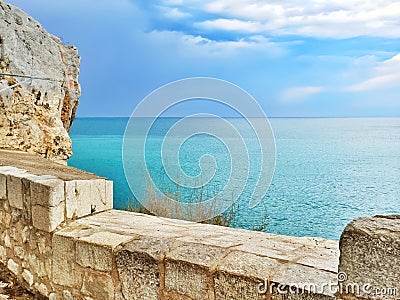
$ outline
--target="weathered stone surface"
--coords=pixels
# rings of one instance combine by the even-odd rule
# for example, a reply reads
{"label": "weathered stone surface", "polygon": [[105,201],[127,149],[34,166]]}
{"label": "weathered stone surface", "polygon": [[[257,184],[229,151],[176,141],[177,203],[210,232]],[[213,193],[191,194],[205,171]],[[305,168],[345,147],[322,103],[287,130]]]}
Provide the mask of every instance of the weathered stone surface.
{"label": "weathered stone surface", "polygon": [[215,300],[246,300],[250,299],[255,300],[263,300],[267,299],[265,295],[258,292],[258,288],[257,288],[260,283],[259,281],[251,278],[248,278],[222,272],[217,272],[214,278],[215,288]]}
{"label": "weathered stone surface", "polygon": [[91,180],[77,180],[65,182],[66,198],[66,205],[67,217],[71,219],[78,218],[89,215],[95,212],[99,212],[111,209],[113,204],[113,199],[112,182],[102,179],[95,179]]}
{"label": "weathered stone surface", "polygon": [[34,285],[36,290],[42,295],[46,297],[49,297],[49,293],[48,288],[45,284],[36,282]]}
{"label": "weathered stone surface", "polygon": [[[104,300],[109,299],[114,299],[114,285],[111,276],[97,271],[86,272],[83,278],[82,293],[85,295],[92,297],[97,300],[104,299]],[[141,299],[146,299],[145,297]]]}
{"label": "weathered stone surface", "polygon": [[34,282],[34,280],[33,276],[29,270],[24,269],[22,275],[23,279],[30,285],[28,286],[32,286]]}
{"label": "weathered stone surface", "polygon": [[117,252],[116,256],[117,268],[121,282],[123,296],[127,299],[159,299],[160,291],[160,281],[161,271],[159,266],[162,262],[166,252],[168,251],[171,245],[171,241],[157,238],[149,238],[141,239],[139,238],[127,244],[124,248]]}
{"label": "weathered stone surface", "polygon": [[6,189],[6,176],[2,174],[0,174],[0,200],[2,200],[6,199],[7,190]]}
{"label": "weathered stone surface", "polygon": [[197,244],[183,244],[177,246],[166,255],[165,264],[165,289],[168,291],[174,291],[187,296],[193,299],[203,299],[207,298],[210,290],[208,273],[210,273],[210,268],[220,260],[226,251],[222,248]]}
{"label": "weathered stone surface", "polygon": [[[112,204],[110,185],[106,180],[84,173],[81,180],[78,173],[67,167],[63,170],[57,167],[53,169],[54,163],[45,165],[50,167],[48,174],[44,174],[44,167],[31,167],[39,158],[31,159],[32,155],[24,154],[17,165],[22,166],[33,172],[0,165],[0,173],[6,177],[6,189],[8,194],[8,177],[12,178],[11,189],[19,191],[23,209],[15,207],[16,199],[11,206],[7,194],[0,207],[0,259],[17,273],[19,279],[24,286],[51,299],[83,299],[87,300],[108,299],[118,300],[131,299],[241,299],[300,300],[333,299],[332,295],[322,289],[312,293],[283,295],[274,288],[271,293],[260,293],[259,289],[267,278],[271,284],[284,284],[286,288],[306,281],[317,284],[325,284],[336,279],[338,248],[337,242],[320,239],[288,237],[234,229],[113,210],[91,213],[86,203],[106,206]],[[89,215],[78,218],[80,211]],[[6,151],[7,159],[11,159],[10,151]],[[0,155],[0,164],[5,160]]]}
{"label": "weathered stone surface", "polygon": [[32,218],[33,226],[38,229],[48,232],[52,232],[65,220],[64,215],[65,206],[65,202],[61,202],[58,206],[52,207],[45,207],[38,205],[32,206]]}
{"label": "weathered stone surface", "polygon": [[82,170],[56,163],[50,160],[31,154],[20,151],[13,151],[0,149],[0,174],[8,175],[13,174],[9,172],[20,172],[24,169],[24,172],[32,175],[50,177],[55,177],[65,181],[76,180],[84,180],[101,179],[101,177],[91,173],[86,172]]}
{"label": "weathered stone surface", "polygon": [[53,254],[52,275],[52,280],[57,284],[68,287],[76,287],[81,285],[83,273],[79,271],[76,261],[76,247],[75,243],[73,239],[55,234],[52,241]]}
{"label": "weathered stone surface", "polygon": [[222,272],[231,274],[235,274],[239,276],[257,278],[259,282],[263,282],[267,278],[272,278],[280,264],[278,260],[268,257],[264,257],[253,254],[240,251],[232,251],[227,255],[219,262],[215,272]]}
{"label": "weathered stone surface", "polygon": [[[60,39],[46,32],[44,28],[31,17],[17,8],[4,2],[0,2],[0,35],[1,39],[0,50],[0,73],[23,75],[47,78],[52,80],[44,80],[34,79],[16,87],[2,92],[0,96],[0,143],[2,148],[15,149],[39,154],[44,157],[64,163],[72,154],[71,141],[67,133],[74,119],[80,93],[80,87],[78,81],[80,59],[75,47],[63,45]],[[10,76],[0,76],[0,89],[27,80],[25,78]]]}
{"label": "weathered stone surface", "polygon": [[258,256],[254,254],[238,251],[232,251],[224,258],[219,262],[214,275],[214,286],[216,297],[216,299],[265,299],[265,295],[261,292],[259,292],[259,286],[264,284],[265,280],[269,280],[275,273],[279,263],[276,259]]}
{"label": "weathered stone surface", "polygon": [[21,178],[9,175],[7,177],[7,181],[8,199],[10,206],[20,209],[23,209],[23,199],[22,186],[22,182]]}
{"label": "weathered stone surface", "polygon": [[112,271],[112,250],[109,248],[103,247],[96,245],[91,244],[87,243],[79,242],[77,244],[77,263],[83,267],[90,267],[97,270],[102,271]]}
{"label": "weathered stone surface", "polygon": [[300,264],[288,263],[280,264],[271,278],[271,281],[275,283],[276,288],[279,284],[285,286],[285,290],[291,292],[299,293],[304,290],[308,294],[314,294],[323,295],[329,297],[333,297],[336,292],[337,282],[337,272],[328,272]]}
{"label": "weathered stone surface", "polygon": [[13,259],[9,259],[7,263],[7,267],[10,271],[16,275],[18,275],[20,271],[20,267]]}
{"label": "weathered stone surface", "polygon": [[112,271],[113,255],[113,250],[118,246],[131,240],[132,238],[128,236],[122,235],[117,234],[109,232],[97,232],[90,235],[81,237],[77,242],[77,263],[84,267],[89,267],[97,270],[104,271]]}
{"label": "weathered stone surface", "polygon": [[56,178],[46,179],[42,176],[38,176],[34,181],[30,182],[30,191],[31,195],[35,195],[31,199],[31,205],[38,205],[46,207],[53,207],[57,206],[64,201],[64,182],[61,180]]}
{"label": "weathered stone surface", "polygon": [[76,247],[75,243],[73,239],[62,236],[55,234],[52,239],[53,259],[55,260],[66,261],[67,263],[71,263],[71,264],[75,262],[76,254]]}
{"label": "weathered stone surface", "polygon": [[0,244],[0,260],[4,263],[6,259],[7,255],[6,249],[2,246]]}
{"label": "weathered stone surface", "polygon": [[[357,296],[368,299],[397,299],[399,295],[388,295],[389,289],[400,291],[400,266],[399,262],[400,252],[400,216],[377,216],[357,219],[348,224],[341,236],[340,243],[340,256],[339,271],[346,280],[342,284],[356,283],[360,288]],[[354,293],[344,293],[343,297],[349,297],[354,296]],[[367,292],[361,287],[368,286]],[[387,295],[381,295],[382,291],[386,291]]]}

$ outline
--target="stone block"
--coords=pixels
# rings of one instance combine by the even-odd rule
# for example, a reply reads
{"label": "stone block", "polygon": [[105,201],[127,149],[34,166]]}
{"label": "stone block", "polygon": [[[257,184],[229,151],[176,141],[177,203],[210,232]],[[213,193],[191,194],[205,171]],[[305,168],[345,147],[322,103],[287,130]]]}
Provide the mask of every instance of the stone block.
{"label": "stone block", "polygon": [[82,221],[84,219],[81,219],[81,220],[69,223],[68,226],[65,227],[59,230],[55,233],[55,235],[64,237],[69,238],[78,239],[85,236],[88,236],[95,233],[96,232],[98,232],[98,228],[94,228],[79,223],[77,223]]}
{"label": "stone block", "polygon": [[113,203],[112,182],[104,179],[96,179],[94,180],[81,180],[67,181],[65,182],[66,188],[66,201],[67,217],[70,219],[78,218],[89,215],[95,212],[101,212],[107,210],[112,209]]}
{"label": "stone block", "polygon": [[49,293],[48,288],[45,284],[36,282],[34,285],[35,289],[42,295],[46,297],[49,297]]}
{"label": "stone block", "polygon": [[30,182],[31,202],[32,205],[39,205],[45,207],[57,207],[60,203],[64,201],[64,181],[57,179],[44,179],[38,176],[38,178]]}
{"label": "stone block", "polygon": [[[355,296],[366,299],[398,299],[398,294],[400,291],[400,266],[399,262],[400,252],[400,216],[381,216],[360,218],[349,223],[342,234],[340,241],[340,254],[339,273],[343,281],[340,283],[345,287],[355,284],[360,288],[354,292],[344,290],[341,296],[349,299]],[[369,287],[367,290],[361,287]],[[392,291],[397,291],[396,295]]]}
{"label": "stone block", "polygon": [[103,179],[97,179],[95,180],[91,180],[91,193],[93,198],[97,199],[97,202],[98,200],[100,205],[100,202],[103,206],[107,206],[112,199],[107,199],[107,196],[113,195],[108,192],[107,191],[107,181]]}
{"label": "stone block", "polygon": [[83,274],[81,270],[76,263],[72,263],[64,260],[55,259],[52,264],[52,281],[57,284],[63,286],[73,288],[80,288],[82,282],[82,278]]}
{"label": "stone block", "polygon": [[[325,247],[312,247],[304,246],[298,253],[300,258],[296,259],[296,263],[300,264],[313,267],[318,269],[336,273],[338,272],[339,258],[339,247],[338,243],[332,247],[328,248],[324,246]],[[331,259],[327,259],[328,256]]]}
{"label": "stone block", "polygon": [[70,291],[66,290],[64,290],[62,294],[63,296],[63,300],[75,300],[75,299]]}
{"label": "stone block", "polygon": [[11,240],[9,235],[6,233],[4,237],[4,245],[8,248],[12,248]]}
{"label": "stone block", "polygon": [[59,234],[54,234],[52,240],[53,258],[54,260],[65,261],[69,263],[74,263],[76,258],[76,248],[74,240],[71,238],[66,237],[58,235]]}
{"label": "stone block", "polygon": [[76,263],[76,246],[73,238],[66,237],[54,234],[52,241],[53,254],[52,273],[52,279],[55,283],[63,286],[72,287],[76,288],[81,286],[83,273],[79,269],[78,265]]}
{"label": "stone block", "polygon": [[80,195],[76,187],[76,181],[66,181],[65,184],[65,191],[66,211],[66,217],[69,219],[74,219],[78,218],[77,212],[77,208],[78,198]]}
{"label": "stone block", "polygon": [[77,263],[84,267],[89,267],[97,270],[104,271],[112,271],[113,254],[113,250],[119,245],[127,242],[132,239],[132,237],[104,231],[105,232],[97,232],[90,235],[81,237],[77,242]]}
{"label": "stone block", "polygon": [[32,213],[31,194],[31,187],[30,189],[31,182],[30,178],[22,178],[22,184],[23,204],[23,208],[24,206],[22,213],[24,220],[27,224],[32,224]]}
{"label": "stone block", "polygon": [[30,227],[26,226],[25,226],[20,233],[20,238],[23,244],[27,243],[29,240],[29,238],[31,234],[31,230]]}
{"label": "stone block", "polygon": [[49,300],[57,300],[58,299],[56,293],[53,293],[49,294]]}
{"label": "stone block", "polygon": [[[106,189],[105,197],[104,201],[107,208],[113,208],[113,181],[109,180],[106,180],[105,184],[106,184],[105,190]],[[111,207],[110,206],[110,201],[111,203]]]}
{"label": "stone block", "polygon": [[29,270],[24,269],[22,273],[22,276],[25,281],[30,285],[28,286],[32,286],[34,282],[34,280],[33,276]]}
{"label": "stone block", "polygon": [[29,265],[29,269],[33,272],[37,274],[39,274],[40,270],[40,264],[38,258],[33,254],[28,254],[27,259]]}
{"label": "stone block", "polygon": [[2,246],[0,244],[0,261],[4,262],[3,263],[5,262],[7,257],[7,253],[6,249]]}
{"label": "stone block", "polygon": [[82,279],[83,274],[79,272],[78,267],[75,261],[76,259],[76,246],[74,240],[70,238],[54,234],[52,241],[53,254],[52,273],[52,279],[55,283],[63,286],[72,287],[76,287],[80,286]]}
{"label": "stone block", "polygon": [[[297,262],[281,263],[271,278],[271,284],[274,284],[274,291],[276,294],[278,285],[284,286],[283,290],[289,294],[308,295],[311,297],[317,297],[317,296],[329,298],[334,298],[337,291],[338,276],[336,272],[328,272],[325,270],[303,265]],[[282,294],[282,292],[278,292],[278,294]]]}
{"label": "stone block", "polygon": [[22,260],[25,258],[25,252],[24,248],[23,248],[19,246],[15,246],[14,249],[14,255]]}
{"label": "stone block", "polygon": [[7,263],[7,267],[13,274],[14,272],[14,275],[18,276],[20,271],[20,267],[14,260],[10,258]]}
{"label": "stone block", "polygon": [[207,270],[198,266],[189,263],[179,262],[173,262],[167,261],[165,267],[165,288],[168,292],[172,291],[186,296],[192,299],[196,300],[203,299],[207,299],[210,291],[208,284]]}
{"label": "stone block", "polygon": [[26,173],[26,171],[15,167],[9,166],[0,166],[0,174],[5,175],[15,175],[17,174],[21,176],[22,174]]}
{"label": "stone block", "polygon": [[219,272],[214,275],[215,296],[214,300],[224,300],[228,299],[237,300],[246,300],[250,299],[255,300],[262,300],[269,299],[265,297],[267,296],[258,291],[258,287],[260,283],[259,280],[247,277],[240,276],[223,272]]}
{"label": "stone block", "polygon": [[23,208],[23,196],[22,181],[20,177],[16,177],[8,174],[7,179],[7,190],[8,200],[11,207],[17,208],[22,210]]}
{"label": "stone block", "polygon": [[52,207],[45,207],[38,205],[32,207],[32,218],[33,226],[38,229],[48,232],[52,232],[65,220],[64,218],[65,202],[61,202],[58,206]]}
{"label": "stone block", "polygon": [[[106,300],[110,299],[114,299],[114,285],[111,276],[97,271],[89,271],[85,273],[83,279],[83,283],[81,291],[84,295],[91,297],[95,299],[102,299]],[[145,299],[144,297],[140,299]]]}
{"label": "stone block", "polygon": [[279,265],[278,260],[272,258],[259,256],[254,254],[238,251],[232,251],[219,262],[214,274],[214,287],[216,298],[214,299],[265,299],[268,290],[263,293],[263,290],[265,286],[265,281],[270,279],[274,274],[276,269]]}
{"label": "stone block", "polygon": [[225,253],[225,248],[214,247],[200,244],[183,244],[178,246],[167,254],[165,262],[165,289],[168,291],[173,291],[196,300],[199,299],[206,299],[213,288],[208,285],[209,280],[208,276],[211,266],[219,261]]}
{"label": "stone block", "polygon": [[232,251],[224,257],[218,264],[216,271],[219,272],[224,272],[228,274],[234,274],[245,277],[257,278],[261,282],[266,278],[271,278],[280,264],[278,260],[268,257],[264,257],[249,253],[238,251]]}
{"label": "stone block", "polygon": [[0,174],[0,200],[5,200],[7,196],[7,191],[6,180],[6,176],[2,174]]}
{"label": "stone block", "polygon": [[166,252],[170,248],[172,241],[156,238],[146,238],[142,239],[137,239],[129,243],[116,254],[117,269],[121,282],[123,296],[127,299],[146,299],[153,300],[160,299],[159,293],[160,287],[160,270],[159,266],[162,262]]}
{"label": "stone block", "polygon": [[77,244],[77,263],[83,267],[90,267],[97,270],[102,271],[111,271],[112,267],[112,249],[106,247],[102,247],[94,244],[79,242]]}

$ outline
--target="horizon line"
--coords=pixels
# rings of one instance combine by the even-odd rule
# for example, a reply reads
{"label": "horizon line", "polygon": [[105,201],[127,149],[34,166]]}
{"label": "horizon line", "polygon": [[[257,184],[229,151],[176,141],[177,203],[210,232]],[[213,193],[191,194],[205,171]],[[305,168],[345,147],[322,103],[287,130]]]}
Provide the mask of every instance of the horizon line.
{"label": "horizon line", "polygon": [[[400,118],[400,115],[395,115],[391,116],[265,116],[269,119],[307,119],[305,118],[312,119],[333,119],[360,118]],[[128,119],[132,117],[130,116],[78,116],[74,118],[77,119],[84,119],[107,118],[111,119],[113,118]],[[156,117],[159,118],[183,118],[187,116],[159,116],[161,117]],[[242,118],[239,116],[219,116],[217,117],[226,118]],[[139,117],[142,118],[154,118],[154,116],[146,116],[144,117]],[[250,118],[261,118],[259,117],[247,117]],[[196,118],[203,118],[201,117],[193,117]]]}

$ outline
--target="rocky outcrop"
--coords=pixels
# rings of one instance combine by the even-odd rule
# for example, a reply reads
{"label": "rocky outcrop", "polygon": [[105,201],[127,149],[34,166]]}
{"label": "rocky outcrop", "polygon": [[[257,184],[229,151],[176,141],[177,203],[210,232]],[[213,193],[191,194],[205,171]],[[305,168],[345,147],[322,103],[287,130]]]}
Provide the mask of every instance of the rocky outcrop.
{"label": "rocky outcrop", "polygon": [[[78,79],[80,59],[76,47],[64,45],[60,39],[50,34],[36,21],[31,17],[17,8],[0,0],[0,74],[0,135],[0,148],[19,150],[37,154],[55,161],[65,163],[72,154],[72,146],[68,132],[74,119],[80,93],[80,87]],[[3,74],[34,76],[34,79],[7,75]],[[11,89],[10,86],[21,83]]]}

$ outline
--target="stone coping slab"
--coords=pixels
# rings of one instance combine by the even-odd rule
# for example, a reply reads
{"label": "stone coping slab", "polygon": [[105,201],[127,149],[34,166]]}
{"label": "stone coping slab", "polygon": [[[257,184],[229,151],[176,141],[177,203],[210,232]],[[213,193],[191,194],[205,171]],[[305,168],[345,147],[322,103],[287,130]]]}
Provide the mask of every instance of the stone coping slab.
{"label": "stone coping slab", "polygon": [[31,154],[19,151],[12,150],[8,150],[0,149],[0,166],[10,166],[21,169],[25,170],[29,173],[35,175],[41,176],[46,175],[53,176],[65,181],[76,180],[90,180],[103,178],[94,174],[78,169],[60,164],[41,157],[36,155]]}
{"label": "stone coping slab", "polygon": [[[67,285],[78,284],[75,289],[83,284],[74,282],[74,278],[80,278],[88,273],[84,268],[111,275],[105,279],[104,285],[109,285],[115,267],[118,274],[118,281],[107,294],[115,293],[115,287],[120,286],[123,299],[266,299],[267,295],[257,291],[268,280],[272,294],[277,295],[276,288],[280,285],[286,287],[297,286],[309,289],[310,284],[315,285],[316,290],[309,290],[311,297],[334,298],[334,293],[328,289],[327,284],[337,284],[337,271],[339,256],[338,242],[318,238],[292,237],[176,220],[129,212],[109,210],[74,221],[55,233],[53,240],[54,257],[53,274],[68,268],[80,271],[70,278],[63,276],[56,284]],[[96,294],[88,294],[92,297],[96,298]]]}

